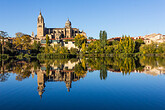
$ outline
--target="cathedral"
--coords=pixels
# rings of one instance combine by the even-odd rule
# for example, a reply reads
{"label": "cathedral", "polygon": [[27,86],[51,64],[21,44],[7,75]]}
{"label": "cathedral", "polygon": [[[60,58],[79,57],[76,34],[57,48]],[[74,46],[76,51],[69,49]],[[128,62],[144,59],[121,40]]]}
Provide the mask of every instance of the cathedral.
{"label": "cathedral", "polygon": [[74,38],[77,34],[81,34],[85,36],[86,38],[86,33],[82,31],[78,31],[80,30],[76,28],[72,28],[71,23],[68,18],[67,22],[66,20],[65,27],[63,28],[46,28],[45,25],[44,19],[41,13],[41,10],[37,20],[37,38],[41,39],[42,40],[46,39],[46,35],[48,35],[50,40],[57,40]]}

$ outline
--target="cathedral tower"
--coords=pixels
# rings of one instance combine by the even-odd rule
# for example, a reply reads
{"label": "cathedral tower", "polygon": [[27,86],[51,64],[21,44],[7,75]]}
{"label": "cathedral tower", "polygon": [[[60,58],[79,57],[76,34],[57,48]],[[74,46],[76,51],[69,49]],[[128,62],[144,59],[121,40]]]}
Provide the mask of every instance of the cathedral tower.
{"label": "cathedral tower", "polygon": [[43,16],[42,15],[40,10],[40,13],[38,17],[37,24],[37,37],[39,38],[40,36],[40,38],[44,36],[45,25]]}
{"label": "cathedral tower", "polygon": [[66,34],[65,35],[66,38],[71,38],[72,37],[72,33],[71,22],[69,20],[69,18],[68,18],[65,24],[66,33],[65,31]]}

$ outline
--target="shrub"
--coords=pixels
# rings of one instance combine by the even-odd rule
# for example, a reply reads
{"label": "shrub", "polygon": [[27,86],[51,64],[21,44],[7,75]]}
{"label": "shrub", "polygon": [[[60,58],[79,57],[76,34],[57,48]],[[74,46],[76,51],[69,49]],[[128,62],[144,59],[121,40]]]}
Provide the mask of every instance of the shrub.
{"label": "shrub", "polygon": [[70,50],[70,53],[75,55],[76,54],[78,53],[78,49],[77,48],[73,48],[73,46]]}

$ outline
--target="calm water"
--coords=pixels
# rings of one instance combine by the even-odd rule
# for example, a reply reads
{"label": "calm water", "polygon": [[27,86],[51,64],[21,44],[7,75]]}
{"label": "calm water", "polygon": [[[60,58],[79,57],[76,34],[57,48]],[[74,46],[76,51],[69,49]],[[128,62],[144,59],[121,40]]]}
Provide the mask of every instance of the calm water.
{"label": "calm water", "polygon": [[1,63],[0,86],[0,110],[14,109],[18,110],[45,109],[60,109],[83,110],[92,109],[97,110],[108,109],[138,109],[147,109],[151,110],[152,109],[156,110],[165,109],[165,63],[164,65],[165,59],[157,58],[115,58],[104,58],[100,59],[83,59],[79,60],[77,59],[65,60],[35,61],[37,60],[25,61],[20,61],[12,60]]}

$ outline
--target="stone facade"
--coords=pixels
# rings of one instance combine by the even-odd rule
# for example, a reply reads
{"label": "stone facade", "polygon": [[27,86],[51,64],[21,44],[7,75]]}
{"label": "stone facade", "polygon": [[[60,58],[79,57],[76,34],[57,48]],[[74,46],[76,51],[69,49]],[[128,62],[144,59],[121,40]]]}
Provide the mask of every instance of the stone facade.
{"label": "stone facade", "polygon": [[142,37],[144,40],[145,44],[151,44],[152,42],[157,43],[161,43],[165,42],[165,36],[161,34],[159,34],[153,33],[153,34],[142,36]]}
{"label": "stone facade", "polygon": [[68,18],[67,22],[66,20],[65,27],[63,28],[46,28],[45,26],[44,19],[41,13],[40,11],[40,13],[37,20],[37,38],[42,39],[46,39],[46,35],[50,36],[49,37],[49,39],[59,40],[65,38],[73,38],[78,34],[83,34],[86,38],[86,33],[82,31],[78,31],[80,30],[76,28],[72,28],[71,23]]}

